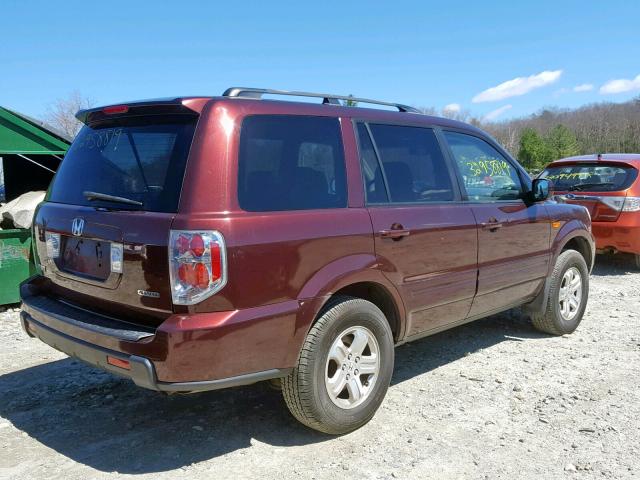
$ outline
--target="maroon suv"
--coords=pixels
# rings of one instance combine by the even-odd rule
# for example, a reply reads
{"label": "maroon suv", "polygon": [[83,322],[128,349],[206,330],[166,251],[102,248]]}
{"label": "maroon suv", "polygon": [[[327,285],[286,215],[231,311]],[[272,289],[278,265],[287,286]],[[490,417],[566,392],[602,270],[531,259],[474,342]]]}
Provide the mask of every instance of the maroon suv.
{"label": "maroon suv", "polygon": [[[571,333],[581,321],[587,302],[589,274],[595,251],[588,212],[585,207],[547,202],[549,180],[532,180],[495,141],[477,128],[455,121],[423,115],[407,106],[341,96],[235,88],[218,97],[190,97],[137,102],[81,111],[77,117],[85,124],[65,158],[34,220],[34,240],[42,271],[21,286],[25,332],[74,357],[134,381],[138,386],[165,392],[197,392],[280,378],[286,403],[295,417],[310,427],[329,433],[347,432],[367,423],[380,405],[390,383],[394,362],[394,346],[517,306],[524,306],[538,329],[553,334]],[[323,98],[322,104],[262,100],[264,94],[292,94]],[[400,112],[344,106],[344,101],[394,106]]]}

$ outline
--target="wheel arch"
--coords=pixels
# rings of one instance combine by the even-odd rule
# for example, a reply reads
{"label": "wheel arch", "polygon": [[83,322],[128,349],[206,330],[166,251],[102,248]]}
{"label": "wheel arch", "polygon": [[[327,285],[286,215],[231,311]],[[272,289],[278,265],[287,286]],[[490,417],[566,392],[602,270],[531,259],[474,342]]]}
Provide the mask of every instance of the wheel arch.
{"label": "wheel arch", "polygon": [[530,314],[536,312],[541,312],[546,310],[551,280],[551,275],[559,255],[563,252],[571,249],[575,250],[582,255],[585,260],[589,273],[592,270],[595,258],[595,245],[591,232],[569,221],[557,235],[551,250],[551,257],[549,267],[549,271],[542,288],[534,300],[522,307],[525,312]]}
{"label": "wheel arch", "polygon": [[363,299],[371,302],[379,308],[386,316],[394,336],[394,340],[398,341],[404,333],[405,321],[405,311],[404,304],[397,289],[383,274],[378,268],[379,262],[375,255],[364,254],[346,257],[331,263],[315,274],[305,285],[301,291],[300,299],[315,299],[313,308],[307,312],[303,321],[305,329],[305,336],[331,300],[340,295],[350,296]]}
{"label": "wheel arch", "polygon": [[559,250],[558,255],[563,252],[567,250],[572,249],[578,251],[583,257],[587,265],[589,272],[593,268],[594,260],[594,256],[595,252],[591,245],[585,236],[579,235],[575,235],[564,242]]}

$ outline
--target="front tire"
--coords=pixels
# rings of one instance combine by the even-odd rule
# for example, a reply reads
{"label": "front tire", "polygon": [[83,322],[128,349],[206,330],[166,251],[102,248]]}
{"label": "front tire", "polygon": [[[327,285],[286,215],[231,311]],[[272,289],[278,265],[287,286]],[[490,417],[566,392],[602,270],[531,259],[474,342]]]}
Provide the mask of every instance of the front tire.
{"label": "front tire", "polygon": [[392,333],[388,322],[382,311],[372,303],[362,299],[349,297],[337,297],[326,307],[310,330],[302,348],[298,362],[291,374],[282,380],[282,389],[285,402],[295,418],[309,427],[330,434],[343,434],[355,430],[368,422],[382,403],[392,376],[394,361],[394,345]]}
{"label": "front tire", "polygon": [[581,321],[587,304],[589,289],[589,274],[587,265],[582,255],[574,250],[566,250],[559,255],[550,280],[551,284],[549,289],[546,308],[544,312],[532,314],[532,320],[533,326],[542,332],[554,335],[562,335],[572,333],[577,328]]}

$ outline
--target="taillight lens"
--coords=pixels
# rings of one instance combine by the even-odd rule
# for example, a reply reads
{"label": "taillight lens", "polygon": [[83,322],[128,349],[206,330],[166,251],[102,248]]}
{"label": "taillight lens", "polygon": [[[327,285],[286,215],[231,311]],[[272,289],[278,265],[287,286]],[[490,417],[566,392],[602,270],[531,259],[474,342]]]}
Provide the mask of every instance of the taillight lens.
{"label": "taillight lens", "polygon": [[640,211],[640,197],[607,196],[600,196],[599,199],[600,202],[606,205],[610,208],[618,212],[633,212]]}
{"label": "taillight lens", "polygon": [[600,202],[606,205],[610,208],[618,212],[622,210],[625,202],[625,197],[613,196],[602,196],[598,198]]}
{"label": "taillight lens", "polygon": [[626,197],[623,208],[622,209],[623,212],[635,212],[640,211],[640,197]]}
{"label": "taillight lens", "polygon": [[171,230],[169,244],[169,254],[172,297],[174,304],[187,305],[195,304],[214,294],[224,287],[226,283],[226,250],[223,236],[218,231],[185,231]]}

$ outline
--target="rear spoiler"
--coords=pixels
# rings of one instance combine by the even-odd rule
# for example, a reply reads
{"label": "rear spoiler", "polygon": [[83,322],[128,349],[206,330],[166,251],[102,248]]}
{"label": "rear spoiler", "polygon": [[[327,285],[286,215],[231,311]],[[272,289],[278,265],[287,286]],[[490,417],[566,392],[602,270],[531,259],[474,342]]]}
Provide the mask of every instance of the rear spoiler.
{"label": "rear spoiler", "polygon": [[198,116],[204,105],[211,99],[199,97],[197,98],[182,98],[146,100],[80,110],[75,115],[78,120],[87,125],[91,125],[107,121],[116,120],[120,118],[126,118],[155,115],[177,115]]}

